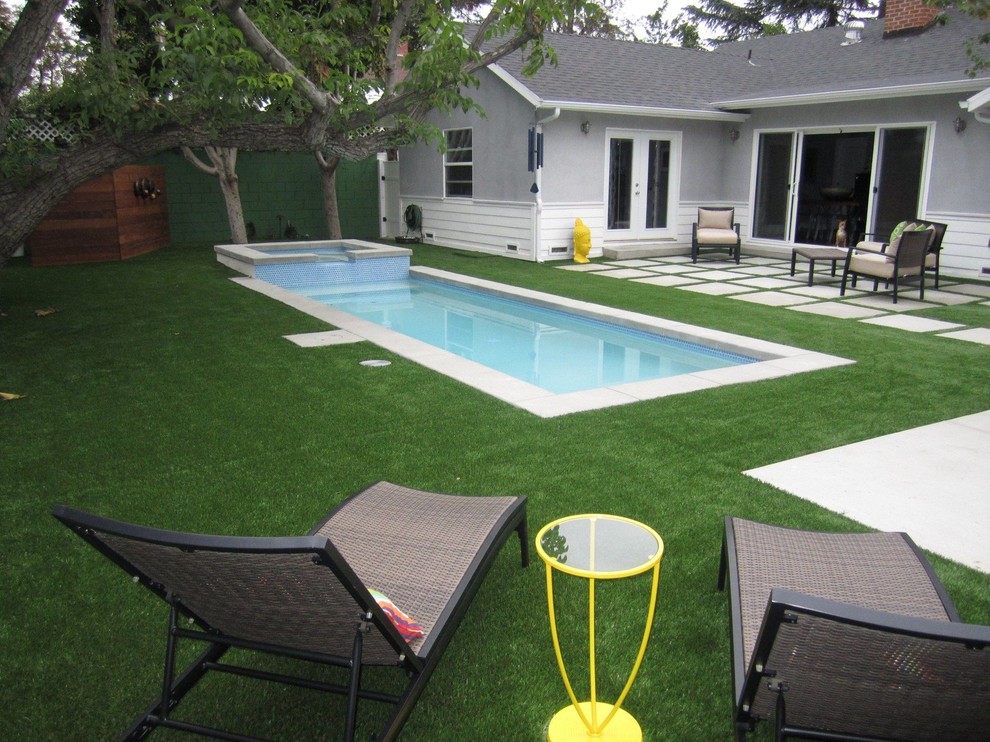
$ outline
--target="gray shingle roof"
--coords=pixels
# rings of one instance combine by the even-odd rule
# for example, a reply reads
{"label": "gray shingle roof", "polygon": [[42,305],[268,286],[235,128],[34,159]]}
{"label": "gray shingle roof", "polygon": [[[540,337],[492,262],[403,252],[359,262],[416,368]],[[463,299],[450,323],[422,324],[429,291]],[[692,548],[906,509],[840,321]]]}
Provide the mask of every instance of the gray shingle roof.
{"label": "gray shingle roof", "polygon": [[980,33],[990,32],[990,20],[983,21],[949,10],[946,25],[937,25],[921,33],[883,39],[883,20],[866,22],[860,43],[843,46],[846,29],[839,27],[725,44],[711,52],[570,35],[550,34],[547,39],[558,55],[558,67],[546,66],[529,79],[521,74],[522,60],[518,53],[502,60],[498,65],[544,102],[656,108],[710,113],[747,104],[761,98],[952,82],[971,84],[974,90],[990,85],[990,72],[984,70],[972,84],[966,73],[971,63],[965,52],[966,41]]}

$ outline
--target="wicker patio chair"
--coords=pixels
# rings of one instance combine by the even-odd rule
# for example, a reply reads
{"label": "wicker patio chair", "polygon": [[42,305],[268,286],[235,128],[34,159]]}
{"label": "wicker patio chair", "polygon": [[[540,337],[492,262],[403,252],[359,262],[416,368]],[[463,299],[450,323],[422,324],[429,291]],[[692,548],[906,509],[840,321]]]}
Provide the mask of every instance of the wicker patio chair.
{"label": "wicker patio chair", "polygon": [[774,719],[778,740],[791,736],[822,739],[984,740],[990,725],[990,627],[962,624],[950,598],[920,550],[905,533],[842,534],[792,530],[730,517],[726,520],[718,587],[729,586],[734,718],[737,739],[743,740],[760,720]]}
{"label": "wicker patio chair", "polygon": [[[256,739],[175,719],[173,713],[181,700],[210,669],[347,695],[346,715],[338,738],[353,740],[360,698],[395,704],[377,740],[395,740],[502,545],[516,530],[521,542],[523,567],[529,563],[524,497],[462,497],[425,492],[380,482],[348,498],[307,536],[268,538],[210,536],[153,529],[114,521],[58,505],[53,515],[170,605],[163,691],[118,739],[139,740],[160,726],[222,739]],[[221,659],[231,646],[344,668],[347,685],[330,684],[303,677],[221,663]],[[394,666],[407,683],[399,696],[362,688],[362,668],[367,665]],[[174,668],[178,639],[204,642],[206,649],[180,673]],[[416,623],[421,635],[406,639],[387,611],[396,608]],[[370,590],[387,595],[386,609]],[[189,618],[196,626],[187,629],[179,617]],[[327,738],[326,733],[314,732],[314,738]]]}

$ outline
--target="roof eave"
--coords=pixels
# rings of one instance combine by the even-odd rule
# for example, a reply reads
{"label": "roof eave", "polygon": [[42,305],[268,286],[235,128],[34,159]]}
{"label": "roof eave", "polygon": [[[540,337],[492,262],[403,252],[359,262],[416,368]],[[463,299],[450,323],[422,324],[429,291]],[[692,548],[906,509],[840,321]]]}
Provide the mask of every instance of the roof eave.
{"label": "roof eave", "polygon": [[884,98],[966,93],[983,88],[987,83],[986,78],[888,86],[778,95],[715,101],[711,105],[725,109],[748,109],[864,101]]}
{"label": "roof eave", "polygon": [[562,110],[568,111],[663,118],[722,121],[727,122],[743,122],[749,119],[749,115],[745,113],[707,109],[687,109],[587,102],[560,100],[544,100],[540,107],[554,108],[558,107]]}
{"label": "roof eave", "polygon": [[497,64],[492,64],[487,68],[527,102],[535,108],[559,108],[563,111],[570,111],[651,117],[678,118],[698,120],[710,120],[730,122],[742,122],[748,119],[748,115],[742,113],[707,109],[677,109],[673,108],[561,100],[542,99],[522,82]]}

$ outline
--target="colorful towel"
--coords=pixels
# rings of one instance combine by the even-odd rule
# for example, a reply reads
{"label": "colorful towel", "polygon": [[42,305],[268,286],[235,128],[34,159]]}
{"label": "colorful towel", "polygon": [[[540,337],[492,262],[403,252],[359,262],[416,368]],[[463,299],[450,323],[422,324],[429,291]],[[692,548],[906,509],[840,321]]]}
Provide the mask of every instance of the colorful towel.
{"label": "colorful towel", "polygon": [[422,637],[425,632],[417,622],[401,610],[385,595],[375,590],[369,590],[371,595],[382,609],[403,638],[407,641]]}

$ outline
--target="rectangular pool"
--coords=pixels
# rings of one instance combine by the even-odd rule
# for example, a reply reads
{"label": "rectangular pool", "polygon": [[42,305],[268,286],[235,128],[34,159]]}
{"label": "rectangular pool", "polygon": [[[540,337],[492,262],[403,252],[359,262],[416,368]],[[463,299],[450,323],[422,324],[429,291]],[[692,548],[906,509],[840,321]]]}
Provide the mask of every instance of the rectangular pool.
{"label": "rectangular pool", "polygon": [[[757,381],[849,364],[851,360],[756,339],[429,268],[409,267],[410,284],[393,278],[383,283],[376,299],[359,310],[345,311],[351,287],[280,286],[262,279],[243,277],[232,280],[329,323],[354,341],[365,340],[536,415],[547,418],[735,384]],[[564,339],[564,330],[551,329],[544,316],[531,314],[540,308],[605,325],[635,338],[649,334],[651,341],[706,345],[705,356],[733,358],[733,363],[682,370],[668,376],[663,366],[674,362],[660,361],[649,344],[618,347],[609,334],[595,339]],[[506,338],[489,340],[477,329],[482,325],[507,324],[514,334],[519,327],[539,328],[535,335],[530,331],[528,353],[544,346],[552,351],[540,354],[540,364],[528,362],[531,381],[487,364],[502,354],[498,347]],[[456,289],[428,310],[444,319],[432,333],[445,335],[450,349],[407,334],[398,311],[413,303],[413,286],[420,282],[445,290]],[[486,295],[486,300],[502,299],[514,310],[511,319],[496,319],[485,310],[473,316],[465,312],[465,289]],[[558,367],[553,374],[581,387],[562,391],[544,388],[544,364]],[[590,362],[580,365],[566,359],[574,344],[593,346]],[[332,294],[336,306],[315,298]]]}
{"label": "rectangular pool", "polygon": [[671,338],[501,296],[421,278],[412,278],[402,281],[339,287],[319,286],[293,289],[298,293],[338,309],[468,359],[554,393],[566,393],[656,379],[756,362],[755,358],[687,341]]}

